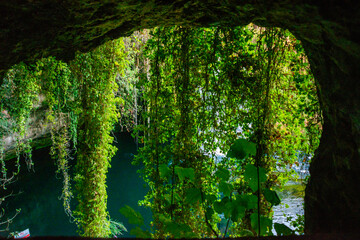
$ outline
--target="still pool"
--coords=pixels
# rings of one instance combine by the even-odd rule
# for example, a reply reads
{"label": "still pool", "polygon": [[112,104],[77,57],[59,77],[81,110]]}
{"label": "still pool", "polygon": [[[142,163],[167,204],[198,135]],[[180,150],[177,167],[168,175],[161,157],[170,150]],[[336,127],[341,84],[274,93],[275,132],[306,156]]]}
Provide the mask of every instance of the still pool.
{"label": "still pool", "polygon": [[[16,209],[21,208],[21,212],[13,221],[9,227],[9,231],[4,232],[0,232],[0,236],[7,236],[11,232],[29,229],[31,236],[72,236],[77,235],[76,229],[76,224],[66,215],[62,205],[61,195],[62,185],[61,175],[56,175],[56,165],[49,155],[49,147],[33,151],[34,171],[28,171],[23,161],[22,168],[17,180],[14,184],[9,185],[8,190],[14,193],[22,192],[21,193],[7,200],[1,207],[5,208],[6,212],[6,217],[10,217],[15,213]],[[115,143],[118,148],[117,154],[112,160],[107,179],[108,201],[108,209],[111,219],[123,223],[126,228],[130,230],[134,227],[128,223],[127,220],[118,210],[126,204],[130,206],[141,213],[144,217],[147,224],[151,221],[151,211],[137,206],[137,201],[142,200],[147,190],[144,186],[144,181],[138,176],[137,171],[140,166],[133,166],[131,162],[137,150],[135,143],[129,132],[115,135],[116,139]],[[123,237],[130,237],[130,233],[124,233]]]}
{"label": "still pool", "polygon": [[[21,192],[5,202],[1,205],[6,211],[6,217],[11,216],[15,213],[16,209],[21,208],[21,213],[17,216],[9,227],[9,231],[4,232],[0,232],[0,236],[8,236],[9,232],[21,231],[26,229],[30,230],[31,236],[72,236],[77,235],[76,229],[76,224],[65,213],[60,199],[62,187],[62,182],[61,175],[56,175],[56,165],[49,155],[49,147],[33,151],[34,171],[27,171],[26,164],[22,162],[22,168],[17,181],[10,185],[7,189],[15,194]],[[146,194],[147,190],[144,186],[144,181],[139,177],[137,170],[141,167],[132,165],[131,162],[137,151],[135,141],[128,132],[115,135],[116,139],[115,143],[118,148],[117,154],[112,160],[107,179],[108,191],[108,210],[112,220],[123,223],[128,230],[131,230],[134,226],[128,223],[127,219],[118,210],[125,205],[128,205],[141,213],[144,217],[145,223],[151,222],[151,214],[150,210],[138,206],[137,203]],[[273,208],[274,212],[273,221],[290,226],[287,217],[296,218],[297,214],[304,214],[303,203],[303,195],[304,187],[295,182],[290,182],[284,188],[282,192],[278,192],[282,202],[280,205]],[[133,237],[126,231],[122,237]]]}

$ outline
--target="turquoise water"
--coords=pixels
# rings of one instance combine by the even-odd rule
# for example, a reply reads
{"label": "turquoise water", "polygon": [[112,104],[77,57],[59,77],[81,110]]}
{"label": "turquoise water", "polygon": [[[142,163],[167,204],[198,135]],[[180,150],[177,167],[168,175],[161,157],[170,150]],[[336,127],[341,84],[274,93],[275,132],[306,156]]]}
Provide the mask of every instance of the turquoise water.
{"label": "turquoise water", "polygon": [[[7,218],[13,215],[16,208],[22,208],[21,212],[14,220],[10,227],[9,231],[4,233],[0,232],[0,236],[8,236],[8,232],[21,231],[29,228],[32,236],[72,236],[77,235],[75,223],[70,222],[70,218],[65,213],[63,209],[62,202],[59,198],[61,196],[62,182],[61,176],[55,176],[56,167],[53,160],[49,157],[49,148],[46,148],[34,151],[33,158],[35,165],[35,172],[28,172],[23,161],[21,172],[18,181],[9,186],[9,191],[16,193],[20,191],[23,192],[5,203],[0,207],[5,207]],[[108,188],[108,210],[112,219],[122,223],[129,231],[135,226],[128,224],[127,219],[119,213],[119,209],[126,204],[141,212],[145,219],[145,224],[151,221],[151,211],[137,206],[138,199],[141,201],[147,190],[144,186],[144,181],[138,176],[137,171],[140,167],[131,165],[131,161],[136,153],[136,145],[129,133],[116,134],[116,144],[118,151],[111,163],[112,167],[109,169],[107,182]],[[282,204],[274,208],[274,222],[283,223],[289,226],[284,215],[294,217],[298,214],[303,214],[303,198],[295,196],[292,192],[291,188],[279,194],[282,200]],[[129,233],[125,233],[122,237],[132,237]],[[285,205],[289,206],[287,209]]]}
{"label": "turquoise water", "polygon": [[[49,148],[44,148],[33,152],[34,168],[35,172],[27,171],[25,164],[23,161],[21,172],[17,181],[9,186],[8,190],[14,193],[21,191],[22,193],[10,199],[2,205],[6,210],[6,217],[12,216],[17,208],[21,208],[21,212],[14,220],[10,226],[8,232],[0,233],[4,236],[8,236],[9,232],[20,231],[30,228],[31,236],[72,236],[77,235],[75,223],[70,222],[71,219],[66,215],[63,209],[62,202],[59,198],[61,195],[62,183],[61,176],[55,176],[56,167],[53,160],[49,157]],[[136,151],[136,145],[129,133],[116,134],[116,144],[118,151],[111,163],[112,167],[109,169],[107,182],[108,188],[108,210],[112,220],[116,220],[123,223],[126,228],[130,231],[133,226],[129,224],[125,218],[119,213],[119,209],[126,204],[141,212],[145,219],[146,224],[151,221],[151,211],[137,206],[137,202],[142,199],[147,190],[144,186],[143,180],[138,176],[137,171],[140,167],[131,165],[131,162]],[[125,233],[123,237],[131,237],[129,233]]]}

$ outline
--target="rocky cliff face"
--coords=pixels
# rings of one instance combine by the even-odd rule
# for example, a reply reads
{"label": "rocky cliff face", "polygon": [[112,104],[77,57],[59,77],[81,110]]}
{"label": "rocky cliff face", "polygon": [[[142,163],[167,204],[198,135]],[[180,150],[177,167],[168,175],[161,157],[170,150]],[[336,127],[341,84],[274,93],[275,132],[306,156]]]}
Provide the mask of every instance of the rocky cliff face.
{"label": "rocky cliff face", "polygon": [[263,26],[275,26],[289,29],[304,45],[315,77],[324,118],[324,128],[320,146],[310,168],[311,179],[307,187],[305,212],[306,220],[306,229],[307,233],[326,232],[357,232],[360,224],[360,200],[357,196],[360,182],[360,101],[359,93],[360,85],[360,2],[356,0],[328,1],[301,1],[273,0],[247,1],[229,0],[225,1],[205,0],[183,0],[167,1],[157,0],[147,1],[143,0],[103,1],[89,0],[85,1],[75,0],[68,1],[52,0],[2,0],[0,6],[0,72],[21,61],[32,61],[38,58],[51,55],[67,60],[73,58],[75,50],[87,51],[110,39],[128,35],[138,29],[169,25],[215,26],[220,25],[230,26],[247,24],[251,22]]}

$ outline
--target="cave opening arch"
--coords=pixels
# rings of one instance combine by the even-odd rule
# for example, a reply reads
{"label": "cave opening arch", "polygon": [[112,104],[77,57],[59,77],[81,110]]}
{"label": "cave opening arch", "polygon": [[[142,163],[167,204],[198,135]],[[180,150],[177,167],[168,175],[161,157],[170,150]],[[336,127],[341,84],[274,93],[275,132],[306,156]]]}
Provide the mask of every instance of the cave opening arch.
{"label": "cave opening arch", "polygon": [[311,65],[318,89],[318,93],[324,119],[323,132],[319,148],[310,168],[311,178],[306,190],[305,211],[307,233],[327,232],[357,232],[360,221],[360,200],[357,196],[360,181],[360,101],[358,89],[360,89],[360,19],[360,3],[354,0],[325,2],[321,1],[314,3],[298,1],[290,2],[282,0],[270,1],[226,1],[222,2],[204,1],[112,1],[37,1],[8,1],[0,2],[1,19],[0,44],[0,69],[2,73],[12,65],[21,61],[30,62],[42,57],[53,55],[66,60],[72,59],[76,50],[87,51],[108,40],[129,34],[135,30],[157,26],[174,25],[208,26],[215,25],[245,25],[251,22],[261,26],[273,26],[289,29],[303,44]]}

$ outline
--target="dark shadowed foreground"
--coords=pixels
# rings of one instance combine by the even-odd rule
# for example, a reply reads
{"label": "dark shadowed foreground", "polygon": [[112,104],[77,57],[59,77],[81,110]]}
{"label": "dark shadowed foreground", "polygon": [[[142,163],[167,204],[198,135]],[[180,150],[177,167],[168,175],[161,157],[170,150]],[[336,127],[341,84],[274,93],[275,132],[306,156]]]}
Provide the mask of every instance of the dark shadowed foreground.
{"label": "dark shadowed foreground", "polygon": [[[316,235],[302,236],[282,236],[260,237],[247,237],[235,238],[233,239],[245,240],[256,240],[254,239],[263,240],[316,240],[329,240],[356,239],[360,239],[360,234],[353,235],[353,234],[349,235],[343,234],[314,234]],[[75,237],[49,237],[44,236],[40,237],[32,237],[27,239],[42,240],[68,240],[72,239],[87,240],[108,239],[119,239],[117,238],[97,238]],[[120,239],[127,240],[134,240],[134,238],[122,238]],[[228,239],[232,239],[233,238],[226,238]],[[0,238],[1,239],[6,239],[4,238]],[[197,239],[192,239],[195,240]]]}

